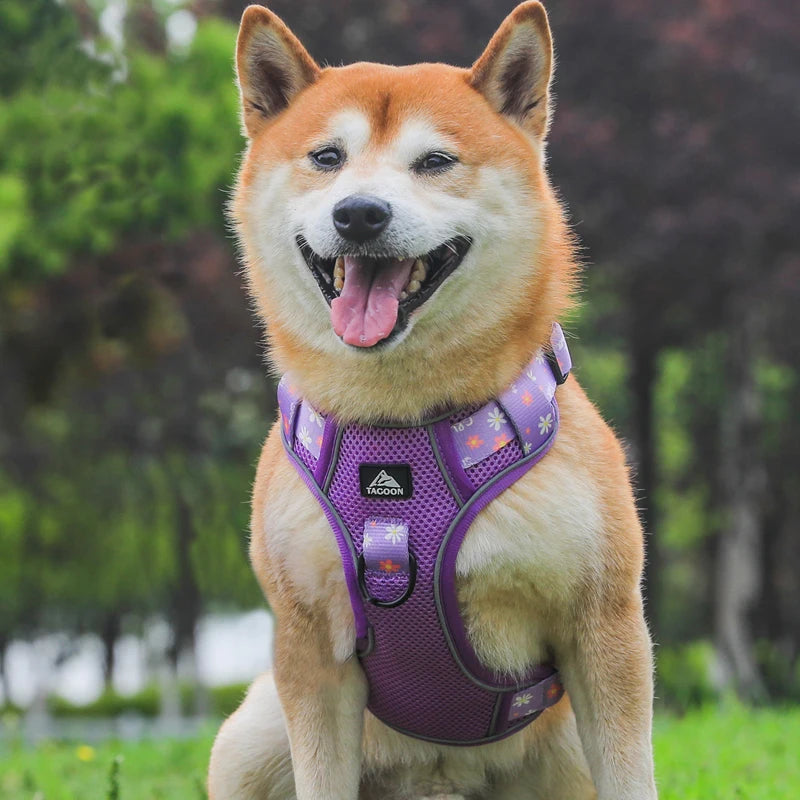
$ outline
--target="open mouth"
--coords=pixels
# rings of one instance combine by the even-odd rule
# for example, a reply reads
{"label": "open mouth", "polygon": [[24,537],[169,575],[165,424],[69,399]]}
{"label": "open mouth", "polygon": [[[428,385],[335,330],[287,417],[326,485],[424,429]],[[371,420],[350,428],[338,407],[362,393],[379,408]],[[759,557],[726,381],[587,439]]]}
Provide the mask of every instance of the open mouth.
{"label": "open mouth", "polygon": [[297,243],[309,268],[331,309],[331,317],[334,330],[346,344],[362,347],[371,347],[390,338],[406,327],[410,313],[428,300],[444,281],[462,262],[471,245],[471,240],[465,237],[455,237],[426,254],[417,257],[403,258],[380,255],[341,255],[335,258],[324,258],[314,252],[302,238],[298,236]]}

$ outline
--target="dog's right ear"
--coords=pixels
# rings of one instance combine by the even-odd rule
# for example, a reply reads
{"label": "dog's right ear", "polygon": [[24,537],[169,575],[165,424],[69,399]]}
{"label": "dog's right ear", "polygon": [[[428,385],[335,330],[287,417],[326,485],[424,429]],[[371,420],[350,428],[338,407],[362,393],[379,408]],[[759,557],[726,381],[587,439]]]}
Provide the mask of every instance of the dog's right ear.
{"label": "dog's right ear", "polygon": [[242,104],[244,128],[247,136],[254,137],[263,127],[266,122],[287,107],[298,93],[316,80],[320,73],[319,67],[300,42],[283,22],[272,12],[262,6],[250,5],[243,13],[237,41],[236,64]]}

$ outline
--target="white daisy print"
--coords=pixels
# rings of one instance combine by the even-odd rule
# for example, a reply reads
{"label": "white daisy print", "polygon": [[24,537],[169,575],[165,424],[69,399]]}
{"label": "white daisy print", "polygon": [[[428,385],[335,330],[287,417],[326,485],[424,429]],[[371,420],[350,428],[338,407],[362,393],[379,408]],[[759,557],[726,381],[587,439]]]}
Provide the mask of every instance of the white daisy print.
{"label": "white daisy print", "polygon": [[309,420],[314,423],[319,427],[323,427],[324,423],[323,417],[311,408],[308,415]]}
{"label": "white daisy print", "polygon": [[300,430],[298,436],[301,443],[304,447],[308,449],[311,444],[311,438],[310,433],[304,425]]}
{"label": "white daisy print", "polygon": [[527,455],[531,452],[532,448],[532,444],[529,442],[524,442],[523,447],[523,451],[525,455]]}
{"label": "white daisy print", "polygon": [[532,701],[533,697],[531,693],[527,693],[516,696],[512,705],[516,708],[521,708],[529,705]]}
{"label": "white daisy print", "polygon": [[553,425],[553,417],[552,413],[549,413],[545,416],[540,416],[538,425],[540,434],[544,435],[550,431]]}
{"label": "white daisy print", "polygon": [[540,364],[544,364],[545,362],[545,357],[544,355],[541,351],[536,355],[535,359],[536,363]]}
{"label": "white daisy print", "polygon": [[537,378],[534,369],[528,369],[526,373],[526,376],[533,382],[537,382]]}
{"label": "white daisy print", "polygon": [[370,533],[365,532],[363,539],[363,548],[366,549],[372,546],[373,542],[373,539]]}
{"label": "white daisy print", "polygon": [[387,540],[391,541],[394,546],[405,541],[406,533],[402,526],[396,525],[392,525],[388,527],[384,537]]}
{"label": "white daisy print", "polygon": [[506,419],[497,407],[496,407],[489,412],[487,419],[489,426],[493,428],[495,431],[499,431],[502,425],[506,424]]}

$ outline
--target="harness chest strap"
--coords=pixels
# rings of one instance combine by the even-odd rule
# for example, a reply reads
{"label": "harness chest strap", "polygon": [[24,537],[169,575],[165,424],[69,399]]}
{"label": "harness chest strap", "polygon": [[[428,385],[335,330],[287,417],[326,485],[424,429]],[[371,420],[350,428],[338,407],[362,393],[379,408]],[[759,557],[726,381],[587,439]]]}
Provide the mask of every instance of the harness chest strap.
{"label": "harness chest strap", "polygon": [[561,327],[554,323],[549,352],[538,352],[523,373],[498,399],[482,407],[444,415],[415,427],[340,425],[302,400],[286,375],[278,388],[282,433],[288,455],[327,516],[339,548],[354,615],[359,656],[370,686],[368,707],[381,721],[409,735],[447,744],[478,744],[502,738],[521,729],[564,694],[556,670],[549,664],[533,666],[524,676],[496,675],[481,662],[471,645],[457,603],[455,569],[457,553],[474,518],[489,502],[536,464],[552,446],[558,427],[557,385],[566,379],[572,364]]}

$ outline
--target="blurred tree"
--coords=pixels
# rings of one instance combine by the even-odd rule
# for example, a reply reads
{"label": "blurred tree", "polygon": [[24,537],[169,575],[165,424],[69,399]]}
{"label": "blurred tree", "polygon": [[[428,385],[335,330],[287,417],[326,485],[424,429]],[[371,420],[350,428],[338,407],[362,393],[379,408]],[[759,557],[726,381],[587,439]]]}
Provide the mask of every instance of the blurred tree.
{"label": "blurred tree", "polygon": [[[142,617],[167,608],[175,636],[173,655],[193,647],[195,623],[208,602],[253,604],[261,601],[245,557],[246,495],[253,459],[272,416],[249,315],[225,234],[222,208],[240,144],[231,76],[232,28],[212,19],[202,24],[189,50],[173,53],[142,45],[142,25],[160,25],[161,17],[148,16],[146,3],[122,53],[110,59],[103,39],[85,39],[98,29],[54,1],[4,3],[3,44],[25,53],[24,70],[3,61],[5,95],[0,96],[0,203],[14,212],[0,224],[0,432],[0,548],[9,577],[9,602],[0,615],[0,655],[9,636],[46,628],[97,631],[105,641],[107,679],[111,678],[115,640],[127,615]],[[226,585],[215,579],[215,567],[225,567]]]}

